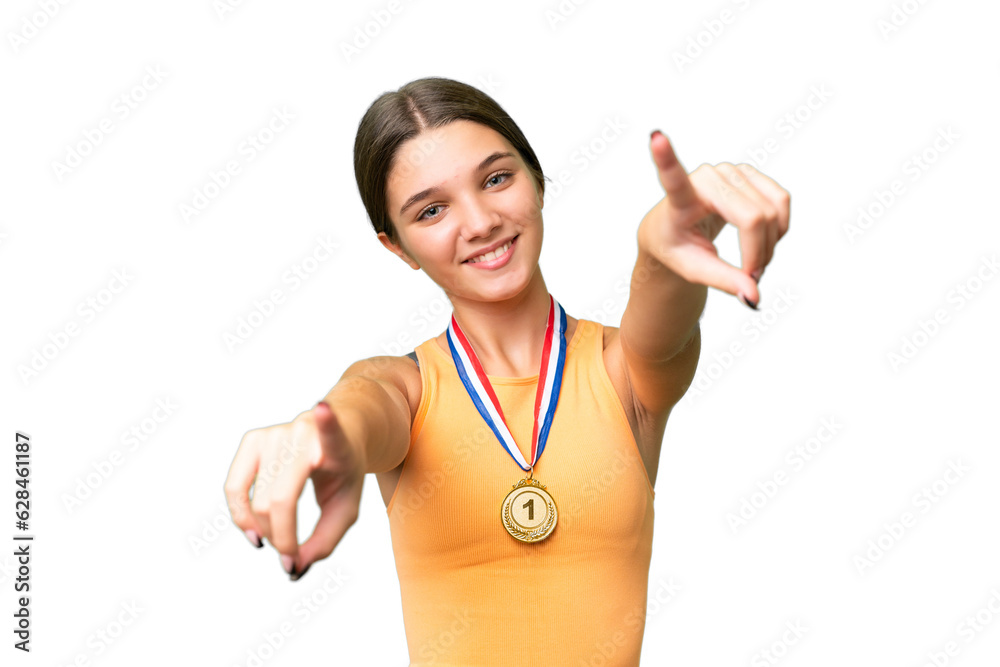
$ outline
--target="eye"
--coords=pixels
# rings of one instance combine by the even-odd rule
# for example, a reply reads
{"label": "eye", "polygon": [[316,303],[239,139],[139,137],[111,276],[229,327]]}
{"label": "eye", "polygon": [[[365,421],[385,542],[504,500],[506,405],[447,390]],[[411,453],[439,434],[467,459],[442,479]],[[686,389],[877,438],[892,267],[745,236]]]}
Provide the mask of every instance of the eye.
{"label": "eye", "polygon": [[421,213],[417,218],[417,220],[430,219],[437,216],[426,217],[426,215],[429,211],[440,208],[436,205],[432,205],[424,209]]}
{"label": "eye", "polygon": [[[497,179],[504,178],[501,182],[505,182],[510,179],[514,172],[506,171],[501,171],[503,172],[498,172],[490,177],[487,181],[487,184]],[[501,183],[496,184],[498,185]]]}
{"label": "eye", "polygon": [[[515,173],[510,171],[502,171],[494,174],[487,179],[486,183],[489,184],[502,178],[499,183],[494,183],[493,188],[510,180],[510,179]],[[430,220],[436,218],[438,215],[428,215],[429,212],[441,208],[437,205],[433,205],[424,209],[416,219],[418,220]]]}

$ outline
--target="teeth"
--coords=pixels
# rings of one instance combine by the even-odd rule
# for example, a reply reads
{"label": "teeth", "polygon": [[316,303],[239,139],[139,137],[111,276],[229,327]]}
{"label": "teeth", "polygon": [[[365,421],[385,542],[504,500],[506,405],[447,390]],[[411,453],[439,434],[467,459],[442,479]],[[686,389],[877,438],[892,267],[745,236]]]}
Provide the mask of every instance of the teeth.
{"label": "teeth", "polygon": [[511,245],[512,241],[509,241],[502,247],[469,260],[469,263],[479,263],[477,262],[492,260],[504,254]]}

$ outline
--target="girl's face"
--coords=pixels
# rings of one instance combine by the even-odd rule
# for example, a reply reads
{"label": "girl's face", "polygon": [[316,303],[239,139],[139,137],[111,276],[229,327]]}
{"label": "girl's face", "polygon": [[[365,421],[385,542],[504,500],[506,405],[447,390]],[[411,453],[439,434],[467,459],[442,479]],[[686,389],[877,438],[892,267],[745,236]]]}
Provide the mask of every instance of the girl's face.
{"label": "girl's face", "polygon": [[[386,184],[389,215],[399,235],[400,245],[393,244],[383,232],[378,235],[383,244],[415,269],[421,269],[448,294],[475,300],[495,301],[513,297],[527,286],[537,268],[541,248],[543,199],[534,179],[516,149],[492,128],[466,120],[456,120],[438,128],[427,130],[400,146]],[[497,258],[477,264],[470,260],[499,244]],[[514,241],[504,256],[500,256],[504,243]]]}

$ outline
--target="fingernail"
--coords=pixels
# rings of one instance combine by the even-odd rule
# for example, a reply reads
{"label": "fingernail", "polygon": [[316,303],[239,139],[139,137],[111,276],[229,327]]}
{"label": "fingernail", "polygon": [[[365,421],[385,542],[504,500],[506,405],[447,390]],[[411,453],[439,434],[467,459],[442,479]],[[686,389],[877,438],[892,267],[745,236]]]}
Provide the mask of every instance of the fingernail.
{"label": "fingernail", "polygon": [[305,575],[308,571],[311,566],[311,562],[301,573],[294,574],[294,573],[290,575],[290,581],[296,581]]}
{"label": "fingernail", "polygon": [[757,310],[757,306],[756,302],[751,301],[741,293],[738,296],[742,302],[753,310]]}
{"label": "fingernail", "polygon": [[263,544],[260,536],[255,530],[249,529],[244,531],[247,538],[251,543],[251,544],[257,548],[262,548]]}
{"label": "fingernail", "polygon": [[758,269],[756,270],[750,274],[753,278],[758,284],[763,272],[763,269]]}
{"label": "fingernail", "polygon": [[652,140],[653,136],[654,137],[658,134],[662,134],[662,132],[658,129],[656,129],[651,132],[650,139]]}
{"label": "fingernail", "polygon": [[293,556],[283,554],[280,558],[282,565],[286,572],[290,575],[295,575],[295,564]]}

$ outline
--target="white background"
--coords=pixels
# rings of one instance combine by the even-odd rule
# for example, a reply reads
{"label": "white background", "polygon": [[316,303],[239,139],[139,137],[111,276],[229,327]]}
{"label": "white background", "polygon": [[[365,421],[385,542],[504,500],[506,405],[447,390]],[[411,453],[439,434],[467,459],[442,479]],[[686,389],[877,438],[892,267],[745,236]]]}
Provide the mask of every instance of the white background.
{"label": "white background", "polygon": [[[958,654],[937,659],[966,667],[995,664],[1000,652],[1000,458],[996,425],[1000,280],[984,261],[997,258],[998,5],[987,2],[848,2],[565,3],[418,1],[347,3],[245,1],[226,12],[210,1],[161,3],[95,1],[63,4],[5,1],[0,52],[2,380],[2,618],[4,664],[245,665],[284,621],[295,631],[264,665],[406,665],[407,653],[387,518],[373,475],[366,481],[360,519],[331,557],[290,583],[272,546],[256,551],[229,521],[221,486],[244,431],[289,420],[324,396],[351,361],[378,354],[402,354],[446,328],[451,309],[438,287],[382,249],[368,222],[353,178],[352,151],[357,122],[376,96],[421,76],[442,75],[481,87],[515,117],[553,181],[564,171],[569,184],[547,190],[542,266],[548,286],[571,315],[618,326],[635,257],[637,223],[663,194],[648,149],[649,131],[663,129],[689,172],[701,163],[751,162],[792,193],[792,225],[763,277],[759,313],[713,289],[702,320],[703,346],[696,384],[670,415],[660,461],[643,665],[764,665],[772,647],[782,665],[923,664],[953,641]],[[32,436],[32,654],[13,650],[13,444],[16,430]],[[233,350],[224,340],[276,288],[286,299]],[[189,220],[180,211],[233,158],[242,170]],[[239,146],[267,126],[276,108],[295,116],[251,161]],[[282,277],[314,254],[319,238],[339,246],[295,288]],[[338,571],[342,583],[305,622],[292,609]],[[318,515],[309,485],[300,504],[300,537],[307,537]],[[736,229],[729,226],[717,240],[723,258],[739,265]],[[811,460],[797,468],[787,454],[820,434]],[[780,470],[788,477],[769,497],[754,494]],[[729,517],[754,501],[757,513],[734,529]],[[806,628],[794,644],[781,645],[787,622]],[[151,420],[159,400],[178,406],[160,424]],[[116,624],[127,604],[140,609],[122,633]],[[607,144],[598,139],[609,121],[624,128]],[[68,172],[58,167],[76,149],[87,154]],[[147,429],[133,449],[123,437],[132,428]],[[87,150],[103,118],[113,129]],[[856,227],[860,207],[874,212],[870,224]],[[946,475],[950,461],[967,469],[960,478]],[[832,438],[820,429],[824,419],[839,424]],[[117,634],[110,646],[96,639],[98,630]],[[915,522],[889,533],[908,511]],[[898,29],[885,32],[896,6]],[[135,106],[123,118],[122,94]],[[935,488],[934,503],[916,496]]]}

